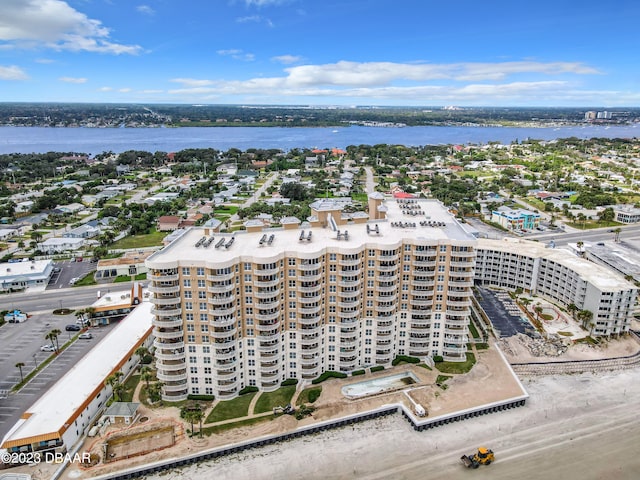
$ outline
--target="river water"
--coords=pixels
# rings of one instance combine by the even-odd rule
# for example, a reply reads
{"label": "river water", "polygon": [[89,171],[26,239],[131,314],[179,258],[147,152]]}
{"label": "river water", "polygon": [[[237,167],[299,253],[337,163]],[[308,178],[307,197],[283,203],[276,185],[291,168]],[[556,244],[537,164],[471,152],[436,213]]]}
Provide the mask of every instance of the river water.
{"label": "river water", "polygon": [[610,126],[591,125],[567,127],[542,127],[538,128],[449,126],[385,127],[364,127],[360,126],[315,128],[251,127],[194,127],[172,128],[61,128],[0,126],[0,153],[42,153],[50,151],[84,153],[93,155],[108,151],[118,153],[128,150],[159,151],[170,152],[190,148],[211,148],[222,150],[233,148],[244,150],[249,148],[290,150],[294,148],[344,148],[350,145],[396,144],[410,146],[445,144],[483,144],[496,141],[506,144],[527,139],[551,140],[558,138],[575,137],[585,139],[596,137],[619,138],[631,138],[639,136],[640,128],[634,125]]}

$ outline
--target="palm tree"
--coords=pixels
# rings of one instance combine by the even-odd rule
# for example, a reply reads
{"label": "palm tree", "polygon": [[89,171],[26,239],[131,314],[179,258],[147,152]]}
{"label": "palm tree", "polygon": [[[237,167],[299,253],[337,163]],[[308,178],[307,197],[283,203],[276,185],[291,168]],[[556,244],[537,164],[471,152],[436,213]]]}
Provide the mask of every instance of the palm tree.
{"label": "palm tree", "polygon": [[580,309],[573,303],[572,303],[567,306],[567,309],[571,314],[574,319],[576,318],[576,312]]}
{"label": "palm tree", "polygon": [[578,253],[582,256],[584,256],[584,249],[583,251],[584,242],[582,241],[578,241],[576,244],[578,249]]}
{"label": "palm tree", "polygon": [[151,384],[150,384],[147,390],[148,397],[151,402],[154,403],[162,399],[161,395],[163,383],[161,382],[155,382]]}
{"label": "palm tree", "polygon": [[143,346],[141,346],[136,349],[135,353],[139,358],[139,362],[142,363],[143,358],[149,355],[150,355],[150,353],[149,349]]}
{"label": "palm tree", "polygon": [[620,241],[620,237],[621,229],[622,228],[618,227],[613,230],[614,234],[614,242],[618,243]]}
{"label": "palm tree", "polygon": [[140,379],[145,382],[146,386],[147,392],[149,391],[150,382],[154,377],[154,376],[151,370],[148,366],[144,366],[140,371]]}
{"label": "palm tree", "polygon": [[540,320],[540,316],[543,311],[543,309],[540,305],[536,305],[534,308],[534,310],[536,313],[536,317],[538,321]]}
{"label": "palm tree", "polygon": [[532,299],[525,297],[521,297],[523,298],[519,298],[520,303],[525,307],[525,309],[527,308],[530,303],[531,305]]}
{"label": "palm tree", "polygon": [[593,318],[593,312],[592,312],[588,310],[580,310],[577,315],[579,320],[581,320],[583,328],[587,329],[587,327],[591,322]]}
{"label": "palm tree", "polygon": [[116,371],[107,377],[104,384],[111,385],[114,399],[118,398],[119,399],[123,389],[123,387],[120,381],[124,374],[120,371]]}
{"label": "palm tree", "polygon": [[579,220],[582,224],[582,229],[584,229],[586,220],[586,217],[584,213],[579,213],[577,216],[578,222]]}
{"label": "palm tree", "polygon": [[185,420],[191,424],[191,433],[193,437],[194,431],[194,424],[199,421],[200,425],[200,437],[201,435],[201,430],[202,422],[204,415],[200,406],[201,405],[195,404],[197,405],[185,405],[181,410],[180,416]]}
{"label": "palm tree", "polygon": [[23,367],[25,366],[25,363],[21,362],[17,362],[15,365],[15,367],[19,369],[21,378],[21,384],[24,380],[22,368]]}
{"label": "palm tree", "polygon": [[45,334],[45,339],[50,340],[57,353],[59,350],[58,336],[62,333],[61,330],[57,329],[52,329],[46,336]]}

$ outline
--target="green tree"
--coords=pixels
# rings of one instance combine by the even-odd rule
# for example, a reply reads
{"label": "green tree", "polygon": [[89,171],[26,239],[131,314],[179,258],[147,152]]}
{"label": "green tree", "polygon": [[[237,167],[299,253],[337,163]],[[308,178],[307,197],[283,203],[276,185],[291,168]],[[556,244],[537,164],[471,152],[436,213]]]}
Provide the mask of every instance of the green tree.
{"label": "green tree", "polygon": [[621,231],[622,231],[620,227],[618,227],[613,230],[614,236],[614,242],[618,243],[620,240],[620,235]]}
{"label": "green tree", "polygon": [[145,382],[146,386],[147,392],[149,391],[150,381],[153,380],[154,376],[152,371],[151,370],[148,366],[145,366],[141,368],[140,373],[140,379]]}
{"label": "green tree", "polygon": [[58,329],[54,329],[45,335],[45,339],[50,340],[53,348],[58,352],[59,350],[58,337],[62,332]]}
{"label": "green tree", "polygon": [[588,329],[591,322],[593,318],[593,312],[592,312],[588,310],[580,310],[577,315],[578,319],[579,320],[580,320],[583,328]]}
{"label": "green tree", "polygon": [[567,306],[567,310],[569,311],[573,318],[577,317],[576,316],[576,312],[580,309],[573,303],[572,303]]}

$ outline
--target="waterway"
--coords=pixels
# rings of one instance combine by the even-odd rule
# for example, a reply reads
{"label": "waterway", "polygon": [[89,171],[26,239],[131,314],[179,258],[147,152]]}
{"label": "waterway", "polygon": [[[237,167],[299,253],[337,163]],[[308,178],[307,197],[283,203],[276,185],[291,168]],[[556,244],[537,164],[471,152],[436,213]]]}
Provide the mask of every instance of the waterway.
{"label": "waterway", "polygon": [[360,126],[315,128],[251,127],[195,127],[173,128],[61,128],[0,126],[0,153],[42,153],[50,151],[86,153],[91,155],[111,151],[117,154],[128,150],[159,151],[170,152],[190,148],[211,148],[222,150],[233,148],[244,150],[249,148],[290,150],[296,148],[344,148],[350,145],[394,144],[412,146],[447,144],[485,144],[489,142],[499,142],[505,144],[528,139],[551,140],[559,138],[575,137],[585,139],[596,137],[615,138],[632,138],[640,136],[638,124],[617,126],[607,126],[595,125],[533,128],[527,127],[422,126],[414,127],[364,127]]}

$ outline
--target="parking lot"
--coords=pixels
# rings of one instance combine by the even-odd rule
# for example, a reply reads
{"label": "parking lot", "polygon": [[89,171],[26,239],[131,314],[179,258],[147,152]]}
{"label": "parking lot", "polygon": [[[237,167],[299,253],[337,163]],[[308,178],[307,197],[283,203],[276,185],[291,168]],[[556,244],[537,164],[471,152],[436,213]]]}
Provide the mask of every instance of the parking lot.
{"label": "parking lot", "polygon": [[501,338],[513,336],[519,333],[527,334],[535,330],[515,303],[506,292],[497,292],[485,288],[477,287],[478,294],[476,297],[480,305],[490,320],[495,330],[499,333]]}
{"label": "parking lot", "polygon": [[72,260],[67,260],[55,262],[54,267],[54,272],[48,284],[47,289],[65,288],[73,285],[73,280],[82,278],[88,274],[92,274],[96,269],[96,263],[92,262],[88,258],[84,258],[79,262]]}
{"label": "parking lot", "polygon": [[16,384],[20,382],[20,371],[15,365],[23,362],[22,372],[25,377],[50,356],[54,356],[54,360],[43,369],[24,387],[17,394],[0,395],[0,439],[4,436],[23,412],[66,372],[111,330],[112,326],[107,326],[88,329],[93,334],[93,339],[79,339],[58,355],[41,351],[40,346],[52,343],[43,337],[54,328],[61,330],[58,340],[60,347],[79,332],[67,332],[64,325],[76,323],[76,315],[55,316],[48,314],[34,314],[25,323],[5,324],[0,330],[0,348],[4,354],[0,358],[0,391],[8,392]]}

